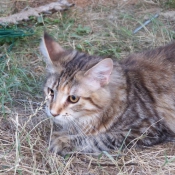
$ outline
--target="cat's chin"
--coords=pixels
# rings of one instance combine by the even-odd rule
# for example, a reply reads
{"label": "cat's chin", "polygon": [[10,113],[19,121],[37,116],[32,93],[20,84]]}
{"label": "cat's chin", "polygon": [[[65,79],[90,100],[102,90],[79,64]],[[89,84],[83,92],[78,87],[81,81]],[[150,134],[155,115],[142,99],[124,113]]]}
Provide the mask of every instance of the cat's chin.
{"label": "cat's chin", "polygon": [[54,123],[58,124],[63,126],[69,123],[69,121],[62,118],[63,117],[57,116],[59,117],[52,117]]}

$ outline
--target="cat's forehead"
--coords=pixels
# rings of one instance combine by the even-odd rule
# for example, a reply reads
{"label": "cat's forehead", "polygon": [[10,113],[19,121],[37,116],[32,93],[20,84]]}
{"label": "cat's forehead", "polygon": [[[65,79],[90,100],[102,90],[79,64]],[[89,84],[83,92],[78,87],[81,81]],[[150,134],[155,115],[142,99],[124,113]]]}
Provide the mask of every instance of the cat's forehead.
{"label": "cat's forehead", "polygon": [[55,73],[53,74],[49,74],[49,75],[46,80],[46,85],[51,88],[51,87],[56,86],[58,85],[60,76],[58,75],[60,74]]}
{"label": "cat's forehead", "polygon": [[74,76],[77,72],[82,71],[86,71],[96,64],[101,60],[99,57],[91,56],[84,53],[81,53],[73,51],[74,52],[68,52],[68,55],[69,59],[62,58],[62,64],[63,68],[60,74],[61,77],[68,78]]}
{"label": "cat's forehead", "polygon": [[70,78],[72,79],[66,79],[60,78],[59,86],[58,87],[58,91],[60,91],[70,95],[76,95],[78,91],[78,85],[79,87],[78,83],[79,84],[75,79],[75,77]]}
{"label": "cat's forehead", "polygon": [[69,93],[72,87],[73,85],[74,87],[74,83],[75,81],[73,79],[71,80],[67,77],[60,76],[60,74],[50,74],[47,79],[45,85],[46,83],[46,86],[52,89],[60,91],[67,93]]}

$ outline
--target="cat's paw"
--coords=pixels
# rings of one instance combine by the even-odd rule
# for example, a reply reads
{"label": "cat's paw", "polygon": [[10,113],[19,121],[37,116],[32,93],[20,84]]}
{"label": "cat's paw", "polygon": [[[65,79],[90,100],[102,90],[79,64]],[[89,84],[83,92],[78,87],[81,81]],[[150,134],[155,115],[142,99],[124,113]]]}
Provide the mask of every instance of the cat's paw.
{"label": "cat's paw", "polygon": [[69,152],[71,151],[71,149],[70,140],[68,135],[63,135],[58,132],[54,132],[51,137],[51,140],[49,149],[51,152],[59,154],[63,156]]}

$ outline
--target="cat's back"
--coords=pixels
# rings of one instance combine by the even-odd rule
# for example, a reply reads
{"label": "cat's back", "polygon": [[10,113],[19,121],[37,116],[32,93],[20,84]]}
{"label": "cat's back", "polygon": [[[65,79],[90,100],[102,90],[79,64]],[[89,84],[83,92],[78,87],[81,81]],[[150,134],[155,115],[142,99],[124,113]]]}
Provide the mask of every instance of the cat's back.
{"label": "cat's back", "polygon": [[131,78],[133,82],[142,81],[146,84],[150,86],[153,86],[150,84],[155,84],[158,86],[160,86],[164,84],[164,86],[168,86],[172,83],[174,87],[175,85],[175,42],[172,43],[168,45],[164,46],[163,46],[153,50],[147,51],[142,53],[134,54],[125,59],[121,62],[121,65],[126,75],[127,76]]}
{"label": "cat's back", "polygon": [[172,69],[174,69],[170,71],[174,71],[175,61],[175,42],[172,42],[172,43],[165,46],[162,46],[158,48],[146,51],[141,53],[133,54],[126,59],[125,59],[120,63],[127,69],[134,69],[138,70],[138,69],[142,70],[146,69],[151,71],[158,71],[164,69],[168,70]]}
{"label": "cat's back", "polygon": [[150,103],[152,108],[157,111],[159,115],[174,133],[175,131],[175,127],[174,129],[175,123],[175,42],[170,44],[150,51],[147,51],[142,53],[134,54],[125,59],[120,63],[125,73],[127,83],[128,87],[128,94],[136,99],[136,96],[141,99],[145,99],[144,103]]}

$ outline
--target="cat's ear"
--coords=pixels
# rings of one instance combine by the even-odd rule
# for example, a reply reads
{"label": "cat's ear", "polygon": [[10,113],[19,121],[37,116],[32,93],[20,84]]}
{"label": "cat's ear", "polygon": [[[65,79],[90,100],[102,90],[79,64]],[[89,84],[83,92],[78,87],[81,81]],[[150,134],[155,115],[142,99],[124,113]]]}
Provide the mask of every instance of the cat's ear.
{"label": "cat's ear", "polygon": [[87,71],[85,72],[84,76],[83,80],[84,78],[84,82],[90,89],[90,90],[94,91],[99,89],[99,88],[104,86],[108,84],[109,82],[110,76],[112,72],[113,68],[113,63],[112,59],[108,58],[107,58],[105,59],[104,59],[91,68]]}
{"label": "cat's ear", "polygon": [[46,33],[45,32],[41,42],[40,47],[41,52],[45,58],[44,61],[46,62],[47,68],[50,73],[54,73],[55,71],[54,61],[57,65],[58,68],[59,61],[58,58],[59,60],[59,55],[64,52],[64,49],[53,39]]}

